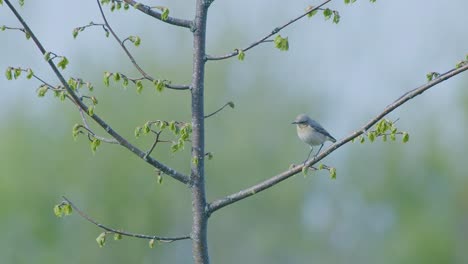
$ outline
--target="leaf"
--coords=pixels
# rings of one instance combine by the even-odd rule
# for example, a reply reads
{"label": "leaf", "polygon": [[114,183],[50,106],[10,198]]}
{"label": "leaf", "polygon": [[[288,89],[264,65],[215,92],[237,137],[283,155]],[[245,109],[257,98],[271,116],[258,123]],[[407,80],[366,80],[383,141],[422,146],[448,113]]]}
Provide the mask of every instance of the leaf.
{"label": "leaf", "polygon": [[63,58],[57,63],[57,67],[61,68],[63,71],[69,63],[68,59],[66,57],[62,56],[61,58]]}
{"label": "leaf", "polygon": [[135,137],[138,138],[140,136],[142,128],[140,127],[136,127],[135,131],[134,132]]}
{"label": "leaf", "polygon": [[136,90],[139,95],[141,93],[143,89],[143,85],[141,80],[138,80],[136,83],[136,88],[137,88]]}
{"label": "leaf", "polygon": [[72,35],[75,40],[78,35],[80,31],[80,28],[74,28],[72,32]]}
{"label": "leaf", "polygon": [[99,247],[103,247],[105,245],[106,239],[106,234],[107,233],[103,232],[96,238],[96,242],[98,243]]}
{"label": "leaf", "polygon": [[289,48],[288,38],[282,38],[281,35],[277,35],[274,41],[275,47],[282,51],[287,51]]}
{"label": "leaf", "polygon": [[331,180],[332,179],[336,179],[336,173],[337,175],[336,171],[336,168],[330,168],[329,172]]}
{"label": "leaf", "polygon": [[104,81],[105,86],[109,87],[109,81],[111,75],[113,75],[109,72],[104,72],[103,83]]}
{"label": "leaf", "polygon": [[101,144],[101,141],[99,139],[95,138],[94,138],[91,143],[91,148],[93,152],[95,152],[100,144]]}
{"label": "leaf", "polygon": [[310,18],[314,16],[316,13],[317,15],[318,10],[316,8],[315,11],[313,6],[307,6],[306,9],[306,11],[311,11],[307,13],[307,17]]}
{"label": "leaf", "polygon": [[21,70],[20,68],[14,68],[13,72],[13,76],[15,80],[16,79],[20,76],[22,71]]}
{"label": "leaf", "polygon": [[237,57],[239,61],[243,61],[245,57],[245,54],[243,50],[238,50],[238,55]]}
{"label": "leaf", "polygon": [[75,140],[76,140],[80,132],[79,127],[80,129],[80,125],[79,124],[75,124],[73,127],[72,131],[72,135],[74,139]]}
{"label": "leaf", "polygon": [[12,67],[7,67],[6,72],[5,70],[5,75],[7,79],[8,80],[12,80]]}
{"label": "leaf", "polygon": [[146,134],[150,132],[150,123],[149,121],[145,123],[143,127],[143,133]]}
{"label": "leaf", "polygon": [[232,108],[234,109],[235,108],[235,104],[231,101],[230,100],[227,104]]}
{"label": "leaf", "polygon": [[32,78],[34,74],[32,70],[29,68],[27,71],[27,76],[26,77],[27,79],[31,79]]}
{"label": "leaf", "polygon": [[160,80],[154,80],[153,83],[155,87],[155,88],[158,92],[162,92],[165,86],[164,82]]}
{"label": "leaf", "polygon": [[333,13],[331,9],[327,8],[323,11],[323,14],[325,18],[325,20],[326,20],[330,19]]}
{"label": "leaf", "polygon": [[128,78],[124,76],[123,79],[123,80],[122,84],[125,89],[127,87],[129,82]]}
{"label": "leaf", "polygon": [[409,140],[409,134],[406,132],[403,133],[402,141],[403,143],[407,143]]}
{"label": "leaf", "polygon": [[338,24],[340,20],[340,16],[338,11],[333,11],[333,23]]}
{"label": "leaf", "polygon": [[50,60],[51,52],[47,52],[44,54],[44,58],[47,62],[48,61]]}
{"label": "leaf", "polygon": [[60,217],[64,216],[63,215],[62,207],[59,205],[55,205],[53,209],[55,216]]}
{"label": "leaf", "polygon": [[114,233],[114,237],[113,235],[114,240],[121,240],[122,239],[122,235],[119,233]]}
{"label": "leaf", "polygon": [[156,239],[151,239],[149,242],[149,246],[150,248],[154,248],[155,240]]}
{"label": "leaf", "polygon": [[62,206],[65,217],[66,216],[71,215],[73,210],[70,204],[66,204]]}
{"label": "leaf", "polygon": [[199,160],[197,156],[193,156],[192,159],[192,164],[196,165],[196,167],[199,163]]}
{"label": "leaf", "polygon": [[162,14],[161,13],[161,18],[164,22],[165,21],[168,19],[169,15],[169,10],[168,8],[164,8]]}
{"label": "leaf", "polygon": [[92,105],[88,107],[88,114],[89,116],[93,116],[94,114],[94,106]]}
{"label": "leaf", "polygon": [[44,85],[42,85],[38,88],[37,93],[39,97],[44,97],[47,91],[48,91],[48,87]]}
{"label": "leaf", "polygon": [[371,142],[373,142],[375,139],[375,133],[374,132],[370,132],[369,134],[368,132],[368,137]]}
{"label": "leaf", "polygon": [[121,74],[117,72],[118,73],[114,73],[114,81],[118,82],[118,80],[119,82],[121,78]]}

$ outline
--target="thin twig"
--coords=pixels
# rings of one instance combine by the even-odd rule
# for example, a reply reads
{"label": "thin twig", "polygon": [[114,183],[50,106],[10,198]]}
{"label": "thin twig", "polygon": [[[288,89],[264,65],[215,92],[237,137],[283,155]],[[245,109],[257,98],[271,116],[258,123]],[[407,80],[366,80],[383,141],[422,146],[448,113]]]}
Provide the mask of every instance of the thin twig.
{"label": "thin twig", "polygon": [[157,131],[152,130],[156,135],[156,137],[150,149],[146,153],[146,157],[150,155],[156,146],[158,142],[159,143],[160,142],[159,138],[161,133],[163,132],[161,131],[155,132]]}
{"label": "thin twig", "polygon": [[220,108],[212,113],[205,116],[204,117],[205,119],[210,117],[216,114],[222,110],[227,106],[230,106],[232,109],[234,106],[235,105],[231,102],[229,102],[225,104]]}
{"label": "thin twig", "polygon": [[[300,19],[306,16],[310,13],[316,10],[320,10],[322,6],[326,5],[328,3],[333,0],[326,0],[326,1],[302,14],[286,23],[281,26],[277,27],[264,37],[259,40],[255,42],[254,42],[242,50],[244,52],[262,43],[268,42],[272,41],[267,39],[281,31],[281,30],[294,23]],[[221,60],[233,57],[239,54],[239,49],[237,49],[232,52],[224,55],[218,56],[214,56],[206,55],[206,60]]]}
{"label": "thin twig", "polygon": [[390,104],[379,114],[362,127],[351,133],[350,135],[335,143],[318,155],[304,164],[303,166],[299,166],[283,172],[266,180],[238,192],[214,201],[207,206],[207,213],[210,214],[226,206],[244,199],[262,191],[272,187],[281,182],[301,172],[304,167],[309,167],[326,157],[340,147],[356,138],[369,129],[380,120],[388,114],[416,96],[421,94],[430,88],[456,75],[468,70],[468,63],[458,68],[449,71],[441,75],[437,78],[421,86],[411,90]]}
{"label": "thin twig", "polygon": [[[120,39],[114,31],[108,22],[101,5],[100,0],[96,0],[102,17],[106,27],[110,32],[119,44],[126,54],[136,69],[141,73],[144,78],[152,82],[156,80],[155,79],[146,73],[139,65],[136,61],[136,60],[126,47],[124,43],[125,41],[120,40]],[[176,90],[186,90],[190,89],[190,85],[173,85],[168,83],[164,83],[165,87]]]}
{"label": "thin twig", "polygon": [[67,198],[64,196],[61,197],[72,207],[74,211],[78,212],[78,214],[86,220],[95,225],[103,229],[112,233],[119,234],[124,236],[140,238],[147,239],[153,239],[161,242],[165,242],[168,243],[180,240],[185,240],[190,239],[190,236],[172,237],[164,237],[160,236],[150,235],[131,233],[111,228],[99,223],[95,220],[86,214],[82,211],[73,203]]}
{"label": "thin twig", "polygon": [[[133,145],[119,134],[102,119],[96,114],[92,114],[91,118],[99,125],[110,135],[118,141],[120,145],[128,149],[154,167],[160,170],[164,173],[185,184],[190,185],[191,181],[188,176],[173,169],[150,157],[145,157],[145,153]],[[81,108],[84,112],[88,113],[88,108],[79,98],[67,82],[57,67],[52,60],[47,60],[48,63],[52,70],[66,90],[70,96],[70,100]],[[43,55],[47,52],[35,35],[21,16],[10,2],[10,0],[4,0],[4,1],[25,29],[30,35],[37,47]]]}
{"label": "thin twig", "polygon": [[150,7],[132,0],[122,0],[125,2],[134,7],[135,7],[142,12],[164,22],[169,24],[178,26],[191,29],[193,24],[193,22],[189,20],[182,19],[176,18],[169,16],[164,21],[162,18],[162,14],[154,10]]}

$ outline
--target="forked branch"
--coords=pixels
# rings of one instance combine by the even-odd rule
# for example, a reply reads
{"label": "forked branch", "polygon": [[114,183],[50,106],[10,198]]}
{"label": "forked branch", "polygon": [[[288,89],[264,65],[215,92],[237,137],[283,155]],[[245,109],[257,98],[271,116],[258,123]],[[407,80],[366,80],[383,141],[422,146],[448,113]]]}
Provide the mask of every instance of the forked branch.
{"label": "forked branch", "polygon": [[[274,29],[268,34],[262,38],[254,42],[242,50],[244,52],[253,48],[257,46],[262,43],[269,42],[272,40],[268,40],[271,36],[275,35],[283,29],[292,24],[311,13],[312,12],[321,9],[321,7],[333,0],[327,0],[315,7],[308,10],[304,13],[284,24]],[[230,58],[235,56],[239,54],[240,51],[237,49],[232,52],[224,55],[218,56],[212,56],[208,55],[206,56],[206,60],[221,60]]]}
{"label": "forked branch", "polygon": [[[88,106],[82,102],[78,96],[69,85],[53,61],[49,59],[47,62],[69,95],[71,100],[86,113],[111,136],[119,142],[119,144],[126,148],[159,170],[175,179],[185,184],[190,184],[190,179],[188,176],[177,171],[146,155],[146,154],[124,138],[96,114],[89,115]],[[4,1],[31,37],[35,44],[43,55],[46,55],[46,50],[27,24],[11,3],[10,0],[4,0]]]}
{"label": "forked branch", "polygon": [[351,141],[367,131],[368,130],[385,116],[405,103],[415,97],[421,94],[432,87],[461,73],[468,70],[468,62],[439,76],[426,84],[411,90],[404,94],[389,105],[379,114],[362,127],[352,133],[348,136],[337,142],[302,166],[298,166],[283,172],[264,181],[238,192],[214,201],[208,205],[207,212],[209,215],[218,210],[226,206],[244,199],[272,187],[281,182],[299,173],[303,170],[303,167],[310,167],[329,155],[343,145]]}

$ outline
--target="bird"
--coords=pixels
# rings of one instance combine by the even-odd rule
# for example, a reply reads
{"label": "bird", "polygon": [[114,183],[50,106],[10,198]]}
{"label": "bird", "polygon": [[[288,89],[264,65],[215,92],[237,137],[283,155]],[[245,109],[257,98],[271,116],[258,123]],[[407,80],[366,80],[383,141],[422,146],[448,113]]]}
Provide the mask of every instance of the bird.
{"label": "bird", "polygon": [[309,145],[311,149],[304,163],[309,159],[312,152],[314,146],[320,145],[318,152],[314,155],[317,156],[326,141],[330,141],[333,143],[337,142],[335,138],[317,122],[305,114],[299,114],[292,123],[296,125],[297,130],[297,134],[300,140]]}

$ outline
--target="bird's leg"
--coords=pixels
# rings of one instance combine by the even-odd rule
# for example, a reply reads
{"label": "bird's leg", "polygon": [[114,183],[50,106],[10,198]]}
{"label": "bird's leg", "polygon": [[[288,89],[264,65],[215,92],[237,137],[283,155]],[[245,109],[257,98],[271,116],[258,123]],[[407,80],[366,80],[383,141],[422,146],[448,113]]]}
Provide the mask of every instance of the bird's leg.
{"label": "bird's leg", "polygon": [[307,158],[306,159],[303,163],[303,167],[307,161],[308,161],[313,150],[313,147],[311,147],[311,149],[309,153]]}
{"label": "bird's leg", "polygon": [[313,156],[316,157],[320,152],[320,151],[324,144],[322,143],[319,149],[315,155]]}

